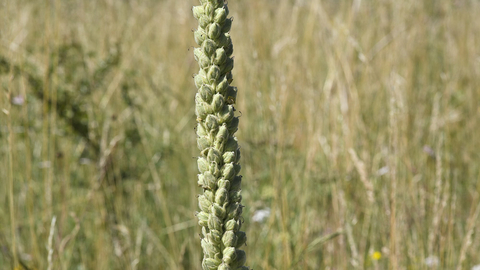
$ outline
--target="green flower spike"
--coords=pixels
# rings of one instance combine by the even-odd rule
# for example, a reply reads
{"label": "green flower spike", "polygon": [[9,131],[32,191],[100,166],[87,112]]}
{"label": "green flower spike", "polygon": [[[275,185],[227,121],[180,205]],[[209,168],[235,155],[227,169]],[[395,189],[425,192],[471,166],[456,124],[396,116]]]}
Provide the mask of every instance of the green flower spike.
{"label": "green flower spike", "polygon": [[239,249],[246,243],[246,232],[240,231],[242,223],[241,186],[241,178],[238,174],[241,168],[239,164],[240,154],[238,143],[234,135],[238,127],[238,117],[234,116],[237,88],[230,86],[234,61],[232,57],[233,47],[229,32],[232,24],[227,5],[223,0],[200,0],[201,5],[193,7],[193,14],[200,26],[194,33],[195,42],[200,46],[194,50],[194,56],[200,69],[194,80],[198,91],[195,97],[197,122],[197,143],[200,153],[198,160],[198,185],[203,188],[203,194],[198,197],[200,211],[197,215],[199,224],[202,228],[202,235],[201,244],[204,255],[202,266],[204,270],[249,270],[245,265],[246,255],[244,251]]}

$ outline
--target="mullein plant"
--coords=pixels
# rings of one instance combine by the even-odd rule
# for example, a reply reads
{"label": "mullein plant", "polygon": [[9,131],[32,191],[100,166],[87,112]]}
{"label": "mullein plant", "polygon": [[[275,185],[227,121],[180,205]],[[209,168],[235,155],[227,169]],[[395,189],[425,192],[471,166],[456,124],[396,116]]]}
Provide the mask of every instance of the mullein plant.
{"label": "mullein plant", "polygon": [[239,164],[240,154],[238,143],[234,135],[238,128],[239,120],[234,114],[235,109],[233,105],[236,101],[237,88],[229,85],[232,81],[233,58],[232,57],[233,47],[229,32],[232,24],[232,19],[227,17],[229,12],[227,5],[223,0],[200,0],[201,5],[193,7],[193,13],[199,25],[194,34],[195,41],[200,47],[194,49],[194,56],[199,65],[200,71],[194,78],[198,91],[195,97],[197,124],[196,130],[198,147],[201,151],[198,160],[198,184],[203,190],[203,194],[198,197],[200,211],[197,215],[199,224],[202,228],[201,243],[204,254],[202,264],[203,270],[249,270],[245,265],[246,260],[246,252],[240,249],[246,242],[246,233],[240,230],[242,225],[241,184],[242,177],[238,174],[241,168]]}

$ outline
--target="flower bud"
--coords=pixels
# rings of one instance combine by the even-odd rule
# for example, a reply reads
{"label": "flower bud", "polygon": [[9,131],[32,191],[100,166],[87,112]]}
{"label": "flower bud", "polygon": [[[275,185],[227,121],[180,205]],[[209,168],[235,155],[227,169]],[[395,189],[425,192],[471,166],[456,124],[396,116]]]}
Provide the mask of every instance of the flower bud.
{"label": "flower bud", "polygon": [[202,47],[202,48],[205,53],[208,57],[211,57],[215,52],[217,48],[217,47],[214,41],[210,39],[207,39],[203,42]]}
{"label": "flower bud", "polygon": [[216,162],[212,162],[214,163],[210,164],[209,170],[215,177],[219,177],[221,173],[220,168],[219,170],[219,166]]}
{"label": "flower bud", "polygon": [[197,125],[196,132],[199,137],[204,137],[208,135],[203,124],[204,123],[198,123]]}
{"label": "flower bud", "polygon": [[224,188],[228,190],[230,189],[230,182],[229,180],[221,179],[218,182],[218,188]]}
{"label": "flower bud", "polygon": [[198,63],[200,68],[203,68],[201,69],[208,67],[210,64],[210,60],[203,52],[200,48],[196,48],[195,50],[194,48],[194,57],[195,59]]}
{"label": "flower bud", "polygon": [[238,203],[231,203],[227,208],[227,218],[230,219],[238,218],[241,215],[242,211],[242,206]]}
{"label": "flower bud", "polygon": [[208,113],[208,105],[206,103],[199,101],[200,102],[196,102],[195,107],[196,111],[196,115],[203,120],[204,119],[207,117]]}
{"label": "flower bud", "polygon": [[202,262],[202,264],[203,270],[217,270],[219,265],[220,265],[221,261],[221,260],[213,258],[204,258]]}
{"label": "flower bud", "polygon": [[237,88],[232,86],[229,86],[226,91],[225,95],[227,104],[235,104],[236,102],[237,92]]}
{"label": "flower bud", "polygon": [[226,231],[223,235],[222,240],[223,244],[227,247],[234,247],[236,243],[237,238],[234,231]]}
{"label": "flower bud", "polygon": [[208,1],[204,7],[204,11],[205,10],[204,14],[209,17],[213,17],[214,11],[215,11],[215,7],[209,2]]}
{"label": "flower bud", "polygon": [[198,91],[202,100],[208,103],[210,103],[212,100],[213,95],[213,91],[211,87],[209,85],[205,85],[205,84],[201,86]]}
{"label": "flower bud", "polygon": [[[219,151],[222,152],[224,152],[224,148],[226,140],[226,138],[219,137],[217,133],[217,138],[214,142],[213,147]],[[223,124],[220,128],[220,130],[221,130],[223,126],[224,128]],[[225,129],[226,131],[226,126]]]}
{"label": "flower bud", "polygon": [[210,147],[210,143],[206,137],[200,137],[198,138],[197,139],[197,145],[199,150],[201,151],[209,147]]}
{"label": "flower bud", "polygon": [[206,118],[205,123],[207,130],[217,130],[219,128],[218,119],[213,115],[209,114]]}
{"label": "flower bud", "polygon": [[231,43],[225,47],[225,51],[227,55],[227,57],[230,57],[233,53],[233,44]]}
{"label": "flower bud", "polygon": [[239,118],[237,117],[233,117],[229,123],[227,125],[228,130],[229,134],[233,134],[238,130]]}
{"label": "flower bud", "polygon": [[225,263],[230,264],[236,259],[235,247],[226,247],[223,251],[223,258]]}
{"label": "flower bud", "polygon": [[220,48],[216,50],[215,55],[214,63],[217,65],[221,65],[226,61],[227,57],[225,50],[222,48]]}
{"label": "flower bud", "polygon": [[225,141],[227,140],[229,135],[228,132],[227,126],[224,124],[221,126],[220,126],[219,130],[216,136],[216,140],[219,141]]}
{"label": "flower bud", "polygon": [[230,191],[237,191],[241,190],[241,186],[242,176],[235,176],[234,178],[230,180],[231,185],[230,186]]}
{"label": "flower bud", "polygon": [[203,44],[204,40],[206,39],[206,35],[205,31],[201,28],[198,28],[194,33],[194,39],[195,41],[199,46]]}
{"label": "flower bud", "polygon": [[224,188],[220,188],[216,191],[215,202],[216,203],[220,205],[222,205],[227,202],[228,196],[228,191]]}
{"label": "flower bud", "polygon": [[222,27],[221,31],[224,33],[229,32],[231,28],[232,24],[232,19],[226,19],[224,25]]}
{"label": "flower bud", "polygon": [[227,141],[225,148],[225,151],[236,151],[238,148],[238,143],[236,138],[234,137],[230,137]]}
{"label": "flower bud", "polygon": [[198,197],[199,205],[200,208],[203,212],[210,213],[210,206],[213,204],[203,195],[202,195]]}
{"label": "flower bud", "polygon": [[[221,112],[220,113],[219,118],[220,116],[220,122],[223,123],[227,123],[231,121],[234,117],[234,109],[232,105],[227,105],[229,106],[224,106]],[[228,130],[229,132],[230,134],[230,130]]]}
{"label": "flower bud", "polygon": [[245,232],[241,231],[237,231],[236,233],[237,239],[236,248],[239,248],[245,244],[247,239],[246,234]]}
{"label": "flower bud", "polygon": [[210,39],[216,40],[220,35],[222,33],[222,29],[218,23],[211,23],[208,30],[208,35]]}
{"label": "flower bud", "polygon": [[203,6],[194,6],[192,9],[194,17],[194,18],[198,20],[204,13],[204,9]]}
{"label": "flower bud", "polygon": [[221,153],[217,150],[213,148],[210,148],[208,152],[207,159],[208,162],[213,163],[213,162],[217,163],[217,164],[222,162],[222,160]]}
{"label": "flower bud", "polygon": [[216,92],[221,94],[223,95],[225,91],[229,85],[229,84],[226,77],[223,77],[222,81],[217,85],[215,90]]}
{"label": "flower bud", "polygon": [[228,220],[225,225],[225,229],[228,231],[237,231],[239,228],[238,222],[236,220],[232,219],[230,220]]}
{"label": "flower bud", "polygon": [[[220,8],[215,10],[214,21],[219,24],[223,24],[227,17],[227,14],[225,9],[224,8]],[[197,18],[196,16],[195,18]]]}
{"label": "flower bud", "polygon": [[217,182],[215,177],[209,172],[205,172],[204,177],[204,183],[212,190],[216,189],[217,187]]}
{"label": "flower bud", "polygon": [[224,98],[220,93],[219,95],[218,93],[214,95],[213,98],[212,106],[214,111],[217,112],[221,110],[223,108],[224,104]]}
{"label": "flower bud", "polygon": [[224,2],[224,0],[211,0],[212,2],[212,3],[216,9],[218,9],[223,6]]}
{"label": "flower bud", "polygon": [[205,189],[215,190],[217,187],[216,178],[208,171],[203,174],[198,174],[198,184]]}
{"label": "flower bud", "polygon": [[220,70],[218,66],[214,65],[212,65],[209,69],[207,73],[207,78],[208,82],[213,83],[217,81],[219,79],[220,75]]}
{"label": "flower bud", "polygon": [[236,157],[235,156],[235,152],[231,151],[227,151],[229,152],[225,152],[222,157],[223,157],[223,162],[226,163],[230,163],[235,162]]}
{"label": "flower bud", "polygon": [[200,27],[205,29],[211,21],[207,16],[203,16],[199,18],[198,21]]}
{"label": "flower bud", "polygon": [[198,168],[199,170],[202,174],[209,170],[209,165],[206,159],[202,157],[199,157],[197,160]]}
{"label": "flower bud", "polygon": [[227,58],[225,62],[221,67],[221,71],[224,75],[225,74],[232,71],[232,70],[234,66],[234,62],[233,58]]}
{"label": "flower bud", "polygon": [[234,164],[235,174],[238,174],[239,173],[241,169],[241,165],[239,164]]}
{"label": "flower bud", "polygon": [[212,214],[222,219],[226,216],[226,209],[216,203],[213,203],[210,210]]}
{"label": "flower bud", "polygon": [[[221,34],[218,40],[219,46],[220,47],[226,48],[232,44],[232,41],[229,33],[223,33],[225,34]],[[227,55],[228,57],[228,52]]]}
{"label": "flower bud", "polygon": [[234,190],[229,192],[229,197],[232,202],[239,203],[241,200],[242,199],[241,192],[240,190]]}
{"label": "flower bud", "polygon": [[[210,201],[213,202],[214,200],[214,196],[215,196],[214,192],[209,190],[205,190],[203,195]],[[210,172],[208,172],[204,175],[208,175],[206,174]]]}
{"label": "flower bud", "polygon": [[197,88],[201,87],[206,81],[206,77],[202,74],[201,75],[201,71],[204,71],[202,70],[201,69],[200,73],[195,75],[194,77],[194,81]]}
{"label": "flower bud", "polygon": [[220,232],[216,230],[211,230],[209,234],[210,237],[209,237],[213,243],[218,245],[219,244],[222,242],[222,236]]}
{"label": "flower bud", "polygon": [[208,227],[215,230],[222,231],[222,225],[221,221],[217,216],[210,214],[208,220]]}
{"label": "flower bud", "polygon": [[226,52],[228,57],[230,57],[230,55],[232,55],[233,50],[232,39],[229,33],[225,33],[225,42],[222,47],[225,48],[225,52]]}
{"label": "flower bud", "polygon": [[222,175],[224,178],[224,179],[228,180],[232,179],[235,175],[235,171],[234,166],[232,163],[228,163],[224,165]]}
{"label": "flower bud", "polygon": [[204,227],[208,225],[208,220],[209,214],[205,212],[199,212],[197,215],[198,221],[200,226]]}
{"label": "flower bud", "polygon": [[244,265],[246,261],[246,254],[244,250],[240,250],[238,248],[235,252],[236,257],[231,265],[232,268],[236,269]]}
{"label": "flower bud", "polygon": [[227,73],[225,75],[226,79],[227,77],[227,81],[230,85],[233,81],[233,76],[231,72]]}

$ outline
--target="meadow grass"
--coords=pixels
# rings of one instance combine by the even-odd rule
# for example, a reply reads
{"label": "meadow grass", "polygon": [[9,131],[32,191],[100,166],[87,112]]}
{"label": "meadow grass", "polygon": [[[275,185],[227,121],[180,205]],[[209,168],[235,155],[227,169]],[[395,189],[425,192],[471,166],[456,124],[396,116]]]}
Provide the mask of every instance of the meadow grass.
{"label": "meadow grass", "polygon": [[[235,62],[233,84],[239,88],[236,108],[241,119],[237,136],[242,151],[243,199],[248,265],[254,269],[469,269],[479,264],[480,236],[480,138],[480,23],[480,2],[464,0],[406,1],[381,0],[363,1],[292,0],[262,1],[229,1]],[[193,75],[199,70],[193,56],[195,20],[190,13],[197,0],[61,1],[4,0],[0,2],[0,199],[0,268],[5,269],[71,269],[200,269],[202,254],[197,219],[197,172]],[[271,214],[257,219],[259,209]]]}

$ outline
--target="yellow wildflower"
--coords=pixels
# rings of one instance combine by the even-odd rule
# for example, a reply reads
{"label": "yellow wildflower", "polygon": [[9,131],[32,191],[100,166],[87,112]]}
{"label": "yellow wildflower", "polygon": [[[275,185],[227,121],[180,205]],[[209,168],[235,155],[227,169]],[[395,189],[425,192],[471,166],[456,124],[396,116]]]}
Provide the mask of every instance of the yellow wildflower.
{"label": "yellow wildflower", "polygon": [[381,259],[382,255],[382,253],[378,251],[376,251],[371,255],[372,259],[376,261]]}

